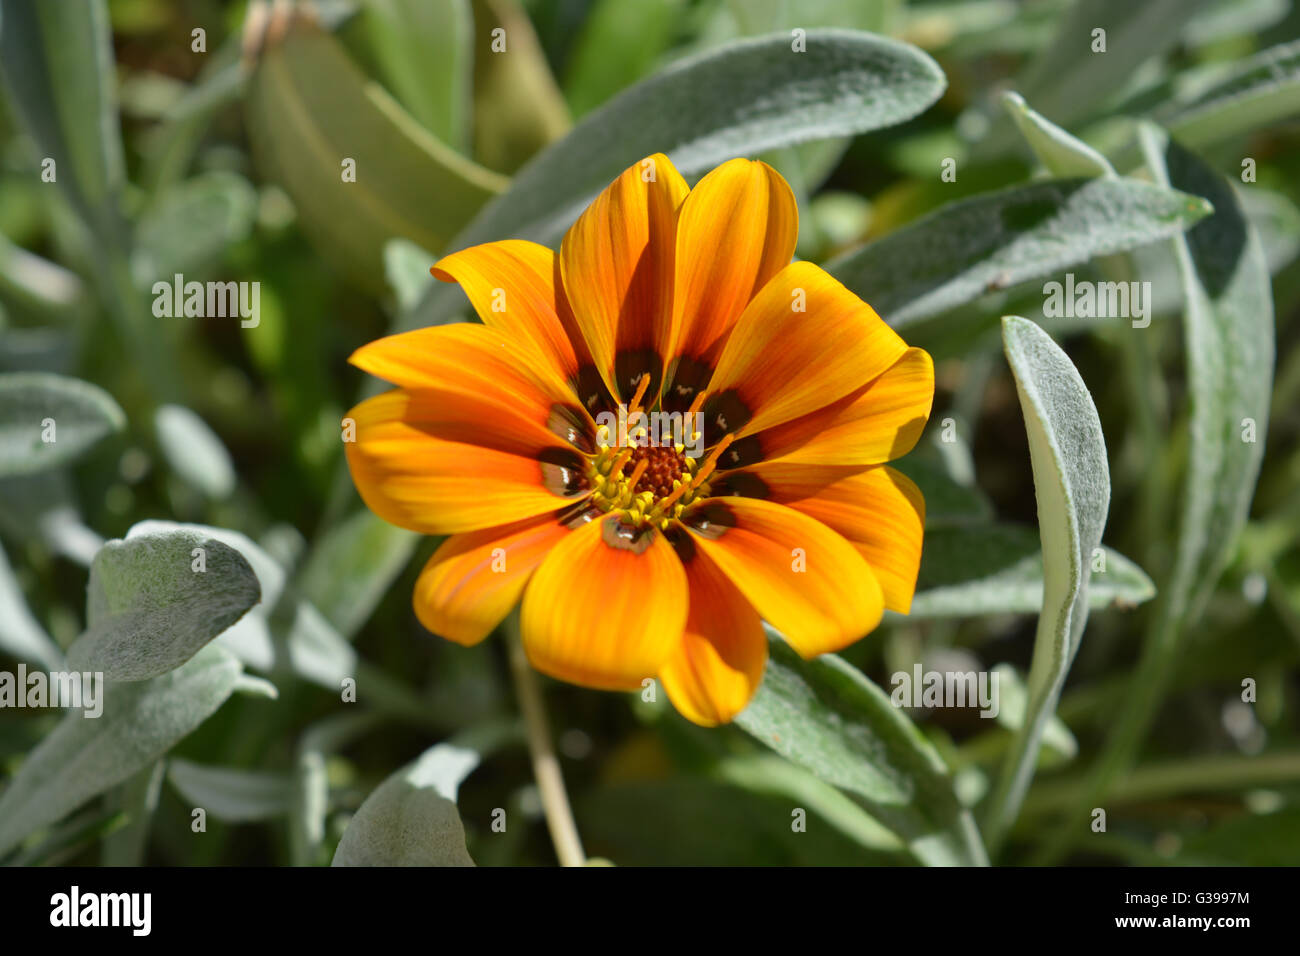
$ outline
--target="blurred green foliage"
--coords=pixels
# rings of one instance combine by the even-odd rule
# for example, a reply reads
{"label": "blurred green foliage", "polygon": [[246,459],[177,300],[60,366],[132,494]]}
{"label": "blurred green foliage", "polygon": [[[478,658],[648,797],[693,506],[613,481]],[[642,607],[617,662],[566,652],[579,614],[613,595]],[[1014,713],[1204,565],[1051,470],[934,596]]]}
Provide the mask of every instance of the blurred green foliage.
{"label": "blurred green foliage", "polygon": [[[774,117],[733,151],[764,155],[793,183],[801,208],[800,255],[830,267],[937,361],[938,395],[929,430],[905,464],[931,503],[917,617],[894,618],[842,656],[880,687],[918,662],[1029,671],[1041,574],[1028,443],[997,326],[1004,312],[1030,317],[1061,341],[1093,397],[1107,444],[1112,494],[1105,538],[1118,577],[1102,587],[1029,792],[998,859],[1009,862],[1273,864],[1300,858],[1300,494],[1300,7],[1287,0],[1148,1],[990,0],[330,0],[285,19],[266,5],[212,0],[3,0],[0,16],[0,373],[35,373],[80,423],[81,457],[34,474],[0,461],[0,669],[56,659],[95,619],[94,555],[143,520],[202,525],[249,559],[263,598],[227,648],[273,683],[278,696],[213,648],[164,679],[203,687],[217,704],[82,800],[15,837],[12,861],[198,864],[326,864],[352,814],[385,780],[385,801],[416,779],[456,803],[471,857],[481,865],[553,863],[499,641],[466,650],[428,635],[410,610],[414,577],[436,543],[378,523],[362,509],[343,463],[338,421],[370,384],[345,362],[353,349],[394,329],[465,316],[457,292],[430,293],[429,265],[461,235],[513,221],[543,231],[580,209],[547,205],[549,192],[577,199],[637,159],[617,117],[654,135],[690,134],[702,157],[742,124],[729,103],[759,110],[771,67],[672,102],[637,101],[637,85],[713,54],[742,57],[747,38],[825,27],[872,31],[925,50],[947,77],[941,99],[927,110],[924,69],[895,88],[921,91],[907,114],[880,119],[847,99],[817,132]],[[848,796],[731,727],[704,732],[659,704],[547,682],[546,696],[587,853],[622,864],[908,863],[903,845]],[[1213,541],[1224,553],[1162,651],[1151,651],[1160,601],[1141,603],[1174,574],[1197,391],[1187,374],[1183,287],[1170,238],[1195,225],[1207,209],[1149,184],[1136,119],[1157,121],[1232,186],[1271,273],[1277,360],[1259,477],[1224,471],[1250,509],[1244,529]],[[986,794],[1016,731],[954,708],[910,715],[970,806]],[[1151,281],[1155,317],[1140,333],[1123,320],[1045,317],[1042,283],[1064,274]],[[155,281],[259,282],[259,321],[156,316]],[[0,779],[13,777],[61,721],[52,711],[0,711]],[[1000,99],[1006,89],[1068,132],[1056,175],[1130,176],[1122,181],[1030,186],[1055,140]],[[938,236],[998,246],[973,253],[966,286]],[[1060,214],[1073,232],[1028,249],[1010,243]],[[1152,712],[1116,744],[1117,716],[1145,694]],[[447,739],[482,763],[470,771],[425,751]],[[1039,190],[1031,208],[985,197],[1012,188]],[[1086,808],[1108,808],[1108,832],[1089,832]],[[340,702],[339,676],[356,678],[359,703]],[[790,807],[809,809],[808,833],[791,833]],[[911,245],[860,247],[913,228]],[[1089,49],[1095,25],[1108,26],[1105,58]],[[209,807],[206,833],[193,832],[192,807]],[[490,828],[498,807],[513,821],[504,835]],[[356,160],[357,182],[341,190],[347,157]],[[1242,679],[1256,682],[1256,701],[1241,703]],[[961,220],[953,202],[987,202]],[[43,159],[56,160],[57,180],[42,181]]]}

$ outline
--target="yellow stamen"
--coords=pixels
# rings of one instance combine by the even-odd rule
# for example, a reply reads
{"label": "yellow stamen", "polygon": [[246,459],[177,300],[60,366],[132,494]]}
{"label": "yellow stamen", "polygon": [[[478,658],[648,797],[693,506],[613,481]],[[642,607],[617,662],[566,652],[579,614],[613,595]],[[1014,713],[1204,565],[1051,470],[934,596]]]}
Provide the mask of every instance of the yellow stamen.
{"label": "yellow stamen", "polygon": [[643,458],[637,464],[631,476],[628,481],[627,489],[629,493],[633,493],[639,480],[647,469],[649,464],[648,460]]}
{"label": "yellow stamen", "polygon": [[640,410],[640,403],[648,387],[650,380],[650,375],[644,372],[639,381],[634,395],[629,405],[629,417]]}

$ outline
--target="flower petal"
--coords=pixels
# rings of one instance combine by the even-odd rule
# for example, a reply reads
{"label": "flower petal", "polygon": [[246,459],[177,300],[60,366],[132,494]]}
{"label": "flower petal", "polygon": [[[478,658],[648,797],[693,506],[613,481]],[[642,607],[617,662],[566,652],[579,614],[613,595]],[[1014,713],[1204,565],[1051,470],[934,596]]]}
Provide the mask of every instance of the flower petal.
{"label": "flower petal", "polygon": [[[531,241],[510,239],[470,247],[443,257],[432,268],[432,274],[442,281],[458,283],[485,325],[501,333],[512,342],[529,349],[553,367],[567,380],[574,379],[582,359],[589,360],[559,279],[557,257],[551,249]],[[581,351],[575,353],[575,341]]]}
{"label": "flower petal", "polygon": [[521,615],[523,642],[531,663],[541,672],[568,682],[601,689],[628,690],[640,688],[645,679],[655,677],[682,636],[688,608],[687,578],[681,562],[662,534],[647,528],[632,534],[614,516],[604,516],[577,529],[554,548],[533,575],[524,596]]}
{"label": "flower petal", "polygon": [[698,548],[685,566],[689,590],[689,610],[682,641],[668,658],[659,675],[665,689],[677,710],[691,721],[704,727],[729,722],[747,706],[761,680],[768,654],[767,641],[758,613],[715,563]]}
{"label": "flower petal", "polygon": [[729,432],[742,436],[786,422],[832,403],[881,375],[899,360],[907,350],[906,344],[873,310],[818,266],[798,261],[781,270],[750,302],[727,340],[708,388],[709,394],[703,405],[706,441],[710,445]]}
{"label": "flower petal", "polygon": [[356,487],[369,508],[389,523],[427,534],[447,534],[489,527],[557,510],[584,494],[582,457],[540,426],[511,415],[491,414],[477,420],[445,399],[449,393],[412,392],[399,388],[364,401],[347,414],[355,424],[355,441],[343,442]]}
{"label": "flower petal", "polygon": [[909,610],[916,584],[922,550],[925,504],[921,492],[910,479],[890,467],[880,465],[845,477],[840,469],[789,463],[784,461],[761,463],[746,471],[762,480],[768,499],[785,504],[825,524],[848,540],[868,562],[883,591],[885,607],[904,614]]}
{"label": "flower petal", "polygon": [[730,331],[756,293],[793,258],[798,232],[798,211],[794,194],[782,176],[764,162],[734,159],[712,170],[694,187],[682,205],[677,225],[674,304],[678,337],[672,356],[679,357],[673,380],[673,406],[689,407],[696,390],[706,385],[708,375]]}
{"label": "flower petal", "polygon": [[482,640],[500,623],[519,600],[532,573],[551,549],[571,531],[555,513],[514,523],[451,536],[440,545],[424,567],[415,585],[414,606],[418,619],[429,631],[461,644],[472,645]]}
{"label": "flower petal", "polygon": [[460,394],[466,402],[492,400],[501,412],[485,416],[538,423],[585,452],[594,448],[595,426],[591,416],[577,402],[572,389],[561,379],[558,370],[536,360],[533,354],[513,344],[500,332],[477,324],[461,323],[425,328],[382,338],[358,349],[349,361],[370,374],[406,388]]}
{"label": "flower petal", "polygon": [[726,496],[709,499],[683,521],[694,532],[690,539],[716,563],[757,610],[805,659],[843,648],[877,627],[884,612],[881,588],[866,561],[843,537],[818,521],[788,507],[770,501]]}
{"label": "flower petal", "polygon": [[898,361],[874,380],[825,407],[762,432],[734,444],[724,456],[731,468],[757,459],[828,465],[874,465],[897,459],[911,450],[919,439],[931,411],[934,394],[934,366],[927,351],[910,347]]}
{"label": "flower petal", "polygon": [[673,339],[672,320],[673,266],[677,211],[688,192],[688,186],[665,155],[656,154],[629,168],[594,200],[564,236],[559,255],[564,288],[579,327],[596,366],[614,396],[629,401],[643,373],[651,373],[650,403],[659,392],[668,350]]}

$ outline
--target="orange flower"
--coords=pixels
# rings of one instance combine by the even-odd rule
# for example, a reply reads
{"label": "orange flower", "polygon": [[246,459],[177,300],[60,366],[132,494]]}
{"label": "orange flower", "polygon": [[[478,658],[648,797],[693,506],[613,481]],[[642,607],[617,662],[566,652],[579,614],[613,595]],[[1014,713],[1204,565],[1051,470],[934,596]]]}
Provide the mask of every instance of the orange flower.
{"label": "orange flower", "polygon": [[766,666],[765,618],[806,658],[840,649],[877,627],[885,608],[907,612],[913,595],[921,550],[924,502],[913,482],[883,464],[911,450],[925,424],[933,399],[933,367],[927,352],[909,347],[864,303],[814,264],[793,262],[798,211],[789,185],[766,163],[735,159],[710,172],[691,190],[666,157],[658,154],[628,169],[589,206],[566,234],[558,254],[531,242],[505,239],[447,255],[432,269],[436,278],[459,283],[483,322],[421,329],[372,342],[353,355],[353,364],[399,387],[355,407],[356,441],[345,445],[355,483],[367,505],[386,521],[427,534],[448,535],[421,573],[413,598],[417,615],[427,629],[468,646],[485,638],[522,597],[521,635],[532,665],[555,678],[601,689],[630,690],[657,676],[680,713],[702,725],[727,722],[746,706]]}

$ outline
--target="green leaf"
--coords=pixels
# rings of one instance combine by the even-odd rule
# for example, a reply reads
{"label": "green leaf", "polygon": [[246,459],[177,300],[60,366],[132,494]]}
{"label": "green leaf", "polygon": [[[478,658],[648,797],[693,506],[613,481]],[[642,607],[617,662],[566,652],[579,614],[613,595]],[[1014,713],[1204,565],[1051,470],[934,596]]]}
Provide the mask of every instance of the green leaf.
{"label": "green leaf", "polygon": [[0,478],[31,473],[66,464],[76,459],[104,437],[125,427],[125,415],[115,401],[101,388],[79,380],[47,373],[0,373]]}
{"label": "green leaf", "polygon": [[167,778],[192,808],[203,808],[206,813],[219,820],[235,823],[273,819],[288,813],[291,795],[291,781],[289,775],[283,772],[255,771],[235,768],[205,766],[177,758],[168,762]]}
{"label": "green leaf", "polygon": [[76,3],[50,3],[43,0],[0,0],[0,74],[10,102],[35,141],[40,159],[54,159],[56,181],[67,192],[77,210],[101,239],[117,236],[117,202],[124,183],[124,159],[115,99],[115,74],[110,25],[104,0],[86,0]]}
{"label": "green leaf", "polygon": [[103,538],[85,525],[74,498],[66,470],[56,470],[37,474],[0,479],[0,528],[20,539],[40,541],[54,552],[88,568],[104,542]]}
{"label": "green leaf", "polygon": [[1172,135],[1188,147],[1199,148],[1226,141],[1240,139],[1253,130],[1259,129],[1300,112],[1300,40],[1272,47],[1233,65],[1230,71],[1218,73],[1212,82],[1179,97],[1155,113],[1154,118],[1169,129]]}
{"label": "green leaf", "polygon": [[86,718],[79,710],[71,713],[29,754],[0,800],[0,855],[8,852],[29,834],[56,821],[95,796],[149,766],[215,712],[232,693],[241,671],[238,661],[218,647],[206,647],[182,667],[149,681],[102,684],[103,714],[97,719]]}
{"label": "green leaf", "polygon": [[[927,528],[917,589],[908,617],[919,618],[975,617],[991,614],[1037,614],[1043,606],[1044,566],[1038,535],[1032,527],[1008,524],[969,524],[958,527]],[[1098,610],[1113,606],[1127,609],[1153,598],[1156,589],[1144,571],[1122,554],[1102,546],[1099,554],[1089,554],[1088,561],[1093,570],[1087,597],[1089,607]]]}
{"label": "green leaf", "polygon": [[360,511],[328,530],[312,549],[299,575],[298,583],[302,593],[344,637],[351,637],[361,628],[397,576],[406,567],[419,540],[419,535],[378,519],[368,511]]}
{"label": "green leaf", "polygon": [[[942,464],[926,459],[915,452],[889,465],[911,479],[922,493],[925,503],[925,526],[928,532],[953,525],[982,524],[992,518],[993,511],[991,503],[979,488],[961,484],[950,477]],[[927,537],[923,558],[929,551],[931,540]],[[921,570],[924,576],[924,562]]]}
{"label": "green leaf", "polygon": [[455,803],[459,785],[479,763],[482,755],[478,748],[445,742],[429,749],[414,762],[387,779],[365,800],[344,832],[332,861],[333,866],[474,866],[465,845],[464,829]]}
{"label": "green leaf", "polygon": [[412,117],[440,140],[460,152],[468,153],[473,66],[473,21],[469,0],[442,0],[433,4],[423,0],[361,0],[357,14],[344,25],[344,37],[364,47],[374,72]]}
{"label": "green leaf", "polygon": [[[1205,4],[1207,0],[1146,0],[1137,4],[1129,0],[1088,0],[1075,3],[1062,19],[1055,40],[1035,57],[1014,84],[1036,108],[1055,122],[1068,127],[1091,116],[1105,104],[1107,97],[1120,91],[1137,68],[1177,44],[1180,34],[1169,25],[1183,22]],[[1098,40],[1093,31],[1104,30],[1105,52],[1093,52]],[[989,138],[996,148],[996,125]]]}
{"label": "green leaf", "polygon": [[785,797],[792,804],[819,815],[841,834],[863,849],[878,852],[905,852],[905,846],[899,838],[868,815],[860,805],[847,795],[801,767],[777,756],[764,754],[726,756],[709,770],[709,776],[742,787],[750,793]]}
{"label": "green leaf", "polygon": [[384,246],[385,275],[389,286],[396,297],[398,309],[403,312],[413,307],[419,301],[427,287],[435,281],[430,271],[435,259],[433,255],[411,242],[400,238],[391,240]]}
{"label": "green leaf", "polygon": [[131,534],[127,540],[113,540],[104,545],[92,564],[88,592],[88,629],[68,650],[69,666],[75,670],[101,672],[110,681],[139,681],[165,674],[192,658],[202,647],[241,618],[262,596],[255,574],[241,553],[212,537],[195,531],[179,530],[152,534]]}
{"label": "green leaf", "polygon": [[776,752],[857,798],[872,817],[902,838],[914,856],[930,865],[982,865],[988,863],[973,821],[957,800],[950,775],[942,759],[907,716],[892,704],[889,696],[843,660],[830,654],[805,662],[781,640],[772,640],[770,659],[759,691],[735,723]]}
{"label": "green leaf", "polygon": [[170,190],[143,216],[136,229],[136,246],[132,258],[132,272],[137,285],[147,289],[157,281],[165,281],[170,289],[174,274],[187,274],[188,279],[207,272],[217,264],[228,246],[249,236],[256,216],[257,194],[247,180],[234,173],[220,171],[201,174]]}
{"label": "green leaf", "polygon": [[103,838],[101,844],[101,866],[141,866],[147,847],[150,826],[160,798],[164,771],[164,762],[160,760],[138,772],[130,779],[107,792],[102,801],[105,809],[122,815],[122,825]]}
{"label": "green leaf", "polygon": [[[946,87],[943,74],[930,58],[913,47],[861,33],[827,29],[807,31],[807,53],[793,53],[788,35],[739,42],[674,64],[610,100],[522,169],[506,193],[492,202],[451,245],[454,249],[513,236],[554,244],[584,207],[627,167],[664,148],[683,176],[701,173],[739,154],[752,154],[804,142],[860,133],[905,121],[929,107]],[[401,327],[437,324],[460,310],[464,298],[454,286],[434,287],[417,310],[403,317]]]}
{"label": "green leaf", "polygon": [[311,725],[303,735],[297,748],[292,776],[292,793],[289,818],[290,850],[291,862],[296,866],[318,865],[325,836],[326,818],[330,803],[330,791],[326,762],[328,757],[361,735],[380,725],[381,717],[373,712],[335,714]]}
{"label": "green leaf", "polygon": [[[284,187],[295,202],[305,233],[323,255],[362,286],[381,295],[384,291],[383,247],[388,240],[402,236],[435,253],[443,249],[489,199],[504,188],[507,180],[463,157],[411,119],[393,99],[352,62],[337,40],[304,18],[294,17],[284,31],[262,51],[250,80],[245,103],[250,136],[261,172]],[[355,161],[355,182],[344,181],[345,160]]]}
{"label": "green leaf", "polygon": [[60,669],[63,661],[63,653],[37,621],[31,613],[2,546],[0,546],[0,651],[18,659],[34,663],[51,671]]}
{"label": "green leaf", "polygon": [[[992,669],[998,679],[999,709],[995,719],[999,725],[1013,732],[1021,732],[1025,727],[1030,700],[1028,686],[1017,669],[1009,664],[1000,664]],[[1040,756],[1043,765],[1057,765],[1071,760],[1078,754],[1078,743],[1068,727],[1054,712],[1044,726],[1041,738],[1042,752]]]}
{"label": "green leaf", "polygon": [[1023,97],[1016,93],[1008,91],[1002,95],[1002,104],[1037,158],[1051,175],[1059,177],[1095,177],[1116,176],[1115,171],[1107,159],[1094,149],[1057,126],[1029,107]]}
{"label": "green leaf", "polygon": [[1268,425],[1274,361],[1274,320],[1270,278],[1259,241],[1226,181],[1191,153],[1149,125],[1141,130],[1143,150],[1155,178],[1207,197],[1216,207],[1216,215],[1175,243],[1184,294],[1190,429],[1185,492],[1175,568],[1166,595],[1175,611],[1187,610],[1195,618],[1232,554],[1247,517],[1263,455]]}
{"label": "green leaf", "polygon": [[473,104],[474,154],[489,168],[511,174],[534,154],[569,130],[569,113],[528,14],[516,0],[473,0],[473,18],[475,23]]}
{"label": "green leaf", "polygon": [[1073,179],[1033,182],[949,204],[913,224],[826,264],[826,270],[867,301],[896,329],[975,300],[986,293],[1059,272],[1097,256],[1124,251],[1178,234],[1209,214],[1211,206],[1198,197],[1135,181],[1103,179]]}
{"label": "green leaf", "polygon": [[1043,556],[1043,599],[1028,682],[1028,700],[1024,721],[1005,760],[1001,777],[989,802],[985,828],[992,845],[997,846],[1016,817],[1034,771],[1043,734],[1051,718],[1081,641],[1089,610],[1088,589],[1094,550],[1099,548],[1109,507],[1111,490],[1105,443],[1097,411],[1085,384],[1068,357],[1047,334],[1026,319],[1010,316],[1003,318],[1004,348],[1016,382],[1029,440]]}
{"label": "green leaf", "polygon": [[684,0],[643,0],[637,3],[628,3],[623,0],[598,0],[585,19],[568,59],[563,87],[570,108],[576,118],[584,115],[652,71],[656,61],[671,43],[683,12]]}
{"label": "green leaf", "polygon": [[237,478],[230,456],[221,440],[199,416],[189,409],[178,405],[163,405],[157,409],[154,421],[159,448],[170,467],[185,483],[201,492],[210,499],[219,500],[229,497],[235,489]]}
{"label": "green leaf", "polygon": [[235,655],[246,666],[265,673],[284,669],[337,693],[343,678],[356,676],[357,658],[352,648],[308,602],[286,588],[287,575],[282,566],[257,544],[241,533],[202,525],[150,520],[138,523],[129,530],[127,539],[164,532],[185,531],[213,538],[242,554],[254,572],[262,595],[261,602],[237,622],[219,635],[217,643]]}

